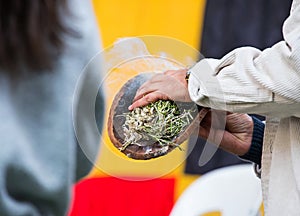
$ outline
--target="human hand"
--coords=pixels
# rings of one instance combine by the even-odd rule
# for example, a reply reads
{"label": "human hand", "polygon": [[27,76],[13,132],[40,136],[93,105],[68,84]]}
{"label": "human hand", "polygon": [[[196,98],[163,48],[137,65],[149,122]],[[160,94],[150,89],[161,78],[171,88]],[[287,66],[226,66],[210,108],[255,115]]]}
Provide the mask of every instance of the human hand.
{"label": "human hand", "polygon": [[138,90],[133,100],[132,104],[128,109],[133,111],[134,108],[144,106],[152,102],[154,102],[160,99],[165,100],[169,100],[185,102],[191,102],[191,100],[188,91],[188,86],[185,78],[187,70],[183,69],[181,70],[170,70],[163,73],[159,73],[154,75],[151,79],[144,83]]}
{"label": "human hand", "polygon": [[235,113],[231,113],[223,111],[219,111],[213,110],[208,113],[201,122],[198,135],[203,138],[215,144],[220,144],[219,147],[231,153],[241,156],[245,154],[249,151],[251,145],[253,132],[253,120],[249,115],[245,114]]}

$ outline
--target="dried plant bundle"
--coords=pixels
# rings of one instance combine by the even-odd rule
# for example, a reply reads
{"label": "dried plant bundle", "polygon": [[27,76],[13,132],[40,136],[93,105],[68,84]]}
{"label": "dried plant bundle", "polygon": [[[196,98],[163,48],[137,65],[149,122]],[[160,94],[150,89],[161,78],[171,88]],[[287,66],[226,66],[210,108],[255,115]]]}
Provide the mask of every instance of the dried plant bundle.
{"label": "dried plant bundle", "polygon": [[159,100],[155,102],[143,107],[139,107],[130,112],[125,113],[118,116],[121,117],[126,118],[125,123],[123,126],[124,134],[125,137],[124,142],[125,142],[120,149],[122,151],[126,149],[130,145],[136,145],[140,146],[144,142],[158,142],[162,146],[166,146],[173,145],[180,146],[173,142],[177,135],[185,129],[191,122],[194,117],[190,114],[195,111],[191,109],[187,110],[185,109],[181,112],[175,102],[168,100]]}

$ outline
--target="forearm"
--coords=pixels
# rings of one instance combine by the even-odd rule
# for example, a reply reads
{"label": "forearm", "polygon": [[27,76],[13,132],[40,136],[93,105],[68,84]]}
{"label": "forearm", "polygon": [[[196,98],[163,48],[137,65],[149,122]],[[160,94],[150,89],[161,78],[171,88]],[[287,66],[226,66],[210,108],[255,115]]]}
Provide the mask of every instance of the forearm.
{"label": "forearm", "polygon": [[300,96],[297,92],[300,85],[300,64],[298,69],[295,61],[290,63],[289,54],[286,54],[283,61],[278,53],[283,52],[285,45],[281,43],[280,46],[261,52],[259,50],[249,47],[238,49],[227,55],[222,60],[210,59],[206,59],[201,61],[192,68],[192,72],[189,81],[189,91],[191,99],[200,105],[220,110],[226,110],[231,112],[252,113],[263,115],[270,115],[282,117],[291,116],[296,113],[300,105]]}
{"label": "forearm", "polygon": [[278,116],[282,115],[291,116],[296,114],[300,104],[300,95],[298,91],[300,87],[300,37],[300,27],[299,23],[300,17],[300,10],[298,6],[286,21],[283,30],[285,40],[276,44],[271,48],[261,51],[257,49],[249,47],[245,47],[234,50],[219,60],[215,59],[205,59],[196,64],[191,70],[192,71],[189,81],[189,92],[192,100],[203,106],[226,110],[233,112],[254,113],[264,115],[274,115]]}

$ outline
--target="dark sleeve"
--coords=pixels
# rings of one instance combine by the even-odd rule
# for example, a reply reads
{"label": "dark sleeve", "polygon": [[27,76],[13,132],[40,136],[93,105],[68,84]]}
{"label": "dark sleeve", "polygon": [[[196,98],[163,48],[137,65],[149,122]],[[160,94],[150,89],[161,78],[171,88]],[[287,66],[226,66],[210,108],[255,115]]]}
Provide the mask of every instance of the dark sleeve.
{"label": "dark sleeve", "polygon": [[265,124],[257,118],[253,116],[252,117],[254,125],[253,131],[252,142],[249,150],[245,155],[241,156],[240,157],[240,158],[251,161],[259,165],[261,165],[261,161],[263,142],[264,132]]}

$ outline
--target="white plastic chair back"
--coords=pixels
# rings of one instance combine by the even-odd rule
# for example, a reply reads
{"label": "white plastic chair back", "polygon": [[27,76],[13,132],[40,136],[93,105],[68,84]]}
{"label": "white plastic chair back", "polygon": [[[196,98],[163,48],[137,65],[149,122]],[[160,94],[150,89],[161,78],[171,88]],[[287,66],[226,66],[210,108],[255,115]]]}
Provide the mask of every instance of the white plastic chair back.
{"label": "white plastic chair back", "polygon": [[179,198],[172,209],[170,216],[200,216],[205,213],[219,211],[221,212],[222,216],[254,216],[259,215],[259,210],[262,203],[262,196],[260,179],[256,177],[252,164],[246,164],[244,165],[236,165],[218,169],[210,172],[201,176],[186,189]]}

